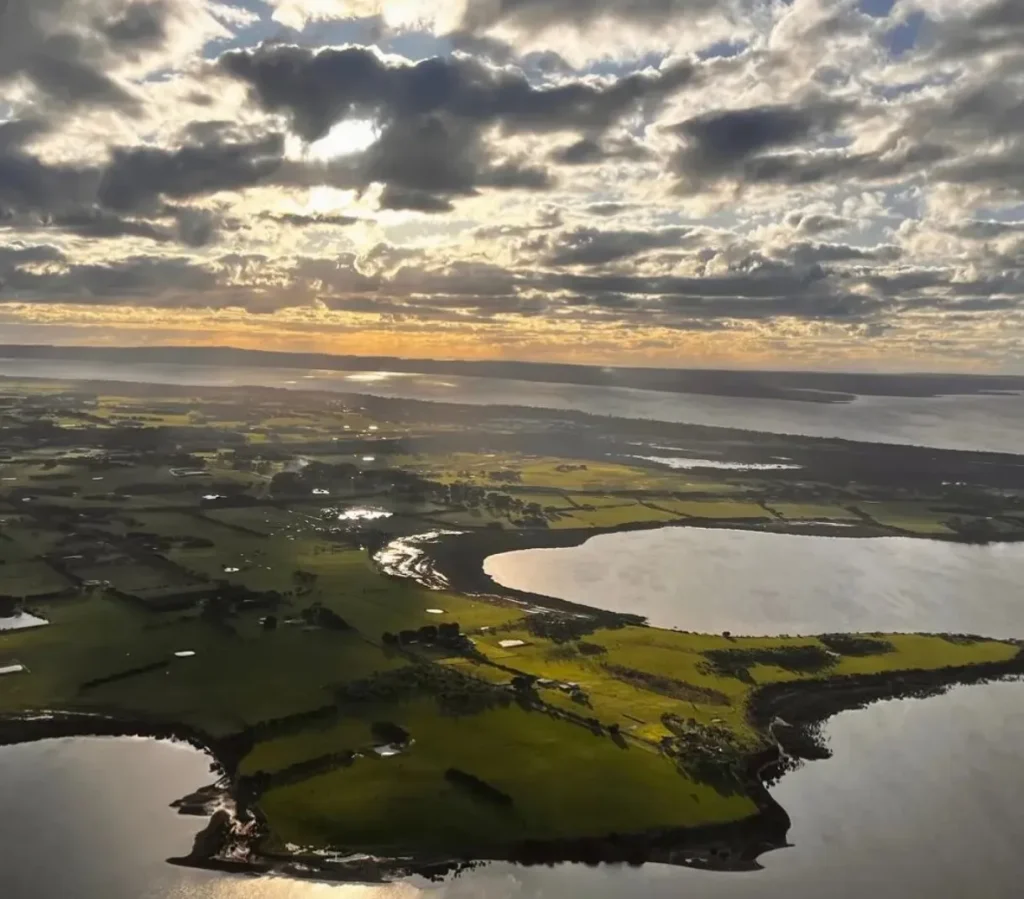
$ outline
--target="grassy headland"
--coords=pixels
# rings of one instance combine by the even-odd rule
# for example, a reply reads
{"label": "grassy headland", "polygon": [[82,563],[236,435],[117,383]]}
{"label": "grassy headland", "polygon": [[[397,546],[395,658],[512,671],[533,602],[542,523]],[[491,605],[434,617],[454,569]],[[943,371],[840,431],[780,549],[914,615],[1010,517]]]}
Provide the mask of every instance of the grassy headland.
{"label": "grassy headland", "polygon": [[[237,800],[260,824],[244,841],[264,856],[328,849],[429,862],[481,858],[676,858],[671,849],[689,844],[687,859],[725,866],[753,864],[754,846],[778,845],[786,829],[756,773],[780,740],[766,711],[788,704],[795,726],[860,701],[1020,671],[1020,646],[1012,641],[915,634],[752,638],[658,630],[634,618],[502,590],[484,576],[479,563],[492,552],[516,546],[570,545],[602,531],[673,524],[804,533],[917,536],[949,540],[1020,539],[1024,534],[1024,500],[989,484],[948,487],[941,467],[930,481],[898,488],[863,473],[849,478],[860,451],[800,440],[784,451],[775,437],[766,453],[802,460],[791,469],[673,468],[634,458],[635,433],[617,444],[563,436],[567,449],[557,455],[549,421],[500,417],[468,428],[453,415],[401,405],[382,409],[314,395],[137,389],[7,382],[0,401],[0,617],[25,610],[47,619],[48,626],[0,632],[0,666],[20,664],[25,670],[0,677],[0,740],[43,736],[42,710],[103,716],[52,719],[51,732],[127,729],[188,736],[218,753]],[[373,554],[395,539],[444,529],[463,532],[423,546],[440,590],[384,573]],[[756,466],[759,450],[697,431],[692,453],[731,453]],[[824,460],[847,459],[833,483]]]}

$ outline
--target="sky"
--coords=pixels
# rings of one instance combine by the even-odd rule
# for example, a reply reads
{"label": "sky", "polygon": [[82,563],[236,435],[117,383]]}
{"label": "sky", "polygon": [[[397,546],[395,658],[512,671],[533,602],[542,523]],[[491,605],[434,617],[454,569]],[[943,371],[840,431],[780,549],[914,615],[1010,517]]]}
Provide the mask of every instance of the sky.
{"label": "sky", "polygon": [[1024,372],[1024,8],[1019,0],[0,0],[0,343],[190,344],[441,358],[546,360],[632,365]]}

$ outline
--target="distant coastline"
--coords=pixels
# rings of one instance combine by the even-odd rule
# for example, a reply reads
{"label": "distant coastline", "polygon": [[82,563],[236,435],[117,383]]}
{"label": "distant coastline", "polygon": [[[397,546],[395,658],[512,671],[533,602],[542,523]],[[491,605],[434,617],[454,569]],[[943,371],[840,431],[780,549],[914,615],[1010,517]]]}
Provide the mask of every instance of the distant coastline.
{"label": "distant coastline", "polygon": [[646,390],[659,392],[742,398],[777,399],[820,404],[846,404],[861,396],[930,398],[954,395],[992,395],[1024,393],[1024,375],[991,375],[948,373],[881,373],[621,367],[514,361],[467,361],[254,350],[231,347],[156,346],[150,347],[107,347],[0,344],[0,358],[129,363],[236,366],[344,371],[383,371],[399,373],[432,374]]}

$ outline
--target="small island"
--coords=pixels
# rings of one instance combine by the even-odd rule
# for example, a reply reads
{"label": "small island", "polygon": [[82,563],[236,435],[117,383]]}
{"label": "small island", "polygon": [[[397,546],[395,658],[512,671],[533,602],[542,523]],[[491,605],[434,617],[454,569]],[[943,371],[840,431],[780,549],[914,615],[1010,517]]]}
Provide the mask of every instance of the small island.
{"label": "small island", "polygon": [[670,525],[857,538],[891,536],[969,543],[1024,540],[1024,504],[1014,457],[786,436],[511,408],[479,408],[290,391],[5,379],[0,384],[0,744],[77,734],[134,734],[188,740],[214,757],[218,782],[181,801],[180,811],[210,818],[183,864],[366,880],[445,872],[483,860],[667,863],[722,869],[754,868],[763,852],[785,844],[789,820],[765,788],[792,764],[824,754],[816,726],[837,712],[883,698],[927,694],[954,685],[1024,673],[1024,645],[1013,635],[884,633],[758,637],[654,628],[640,617],[503,588],[485,575],[483,561],[509,549],[576,545],[597,534]]}

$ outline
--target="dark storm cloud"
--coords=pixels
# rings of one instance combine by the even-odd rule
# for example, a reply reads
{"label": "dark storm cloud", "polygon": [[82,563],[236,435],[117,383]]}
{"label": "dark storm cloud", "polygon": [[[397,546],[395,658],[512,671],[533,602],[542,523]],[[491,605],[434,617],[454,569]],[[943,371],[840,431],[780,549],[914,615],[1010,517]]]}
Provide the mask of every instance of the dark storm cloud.
{"label": "dark storm cloud", "polygon": [[658,72],[637,72],[606,83],[577,80],[551,87],[534,87],[520,71],[487,67],[478,60],[464,57],[432,58],[413,64],[391,64],[366,47],[315,50],[289,45],[263,45],[254,50],[229,51],[219,59],[221,69],[249,84],[259,103],[268,111],[289,113],[295,132],[310,142],[324,136],[335,122],[354,117],[370,117],[387,124],[419,116],[444,114],[480,126],[498,124],[508,131],[600,130],[646,102],[661,100],[686,85],[694,75],[692,65],[682,62]]}
{"label": "dark storm cloud", "polygon": [[643,253],[661,249],[681,249],[692,245],[699,234],[699,230],[686,227],[675,227],[644,231],[635,230],[605,231],[590,227],[582,227],[560,235],[547,260],[548,264],[555,266],[599,266],[633,257]]}

